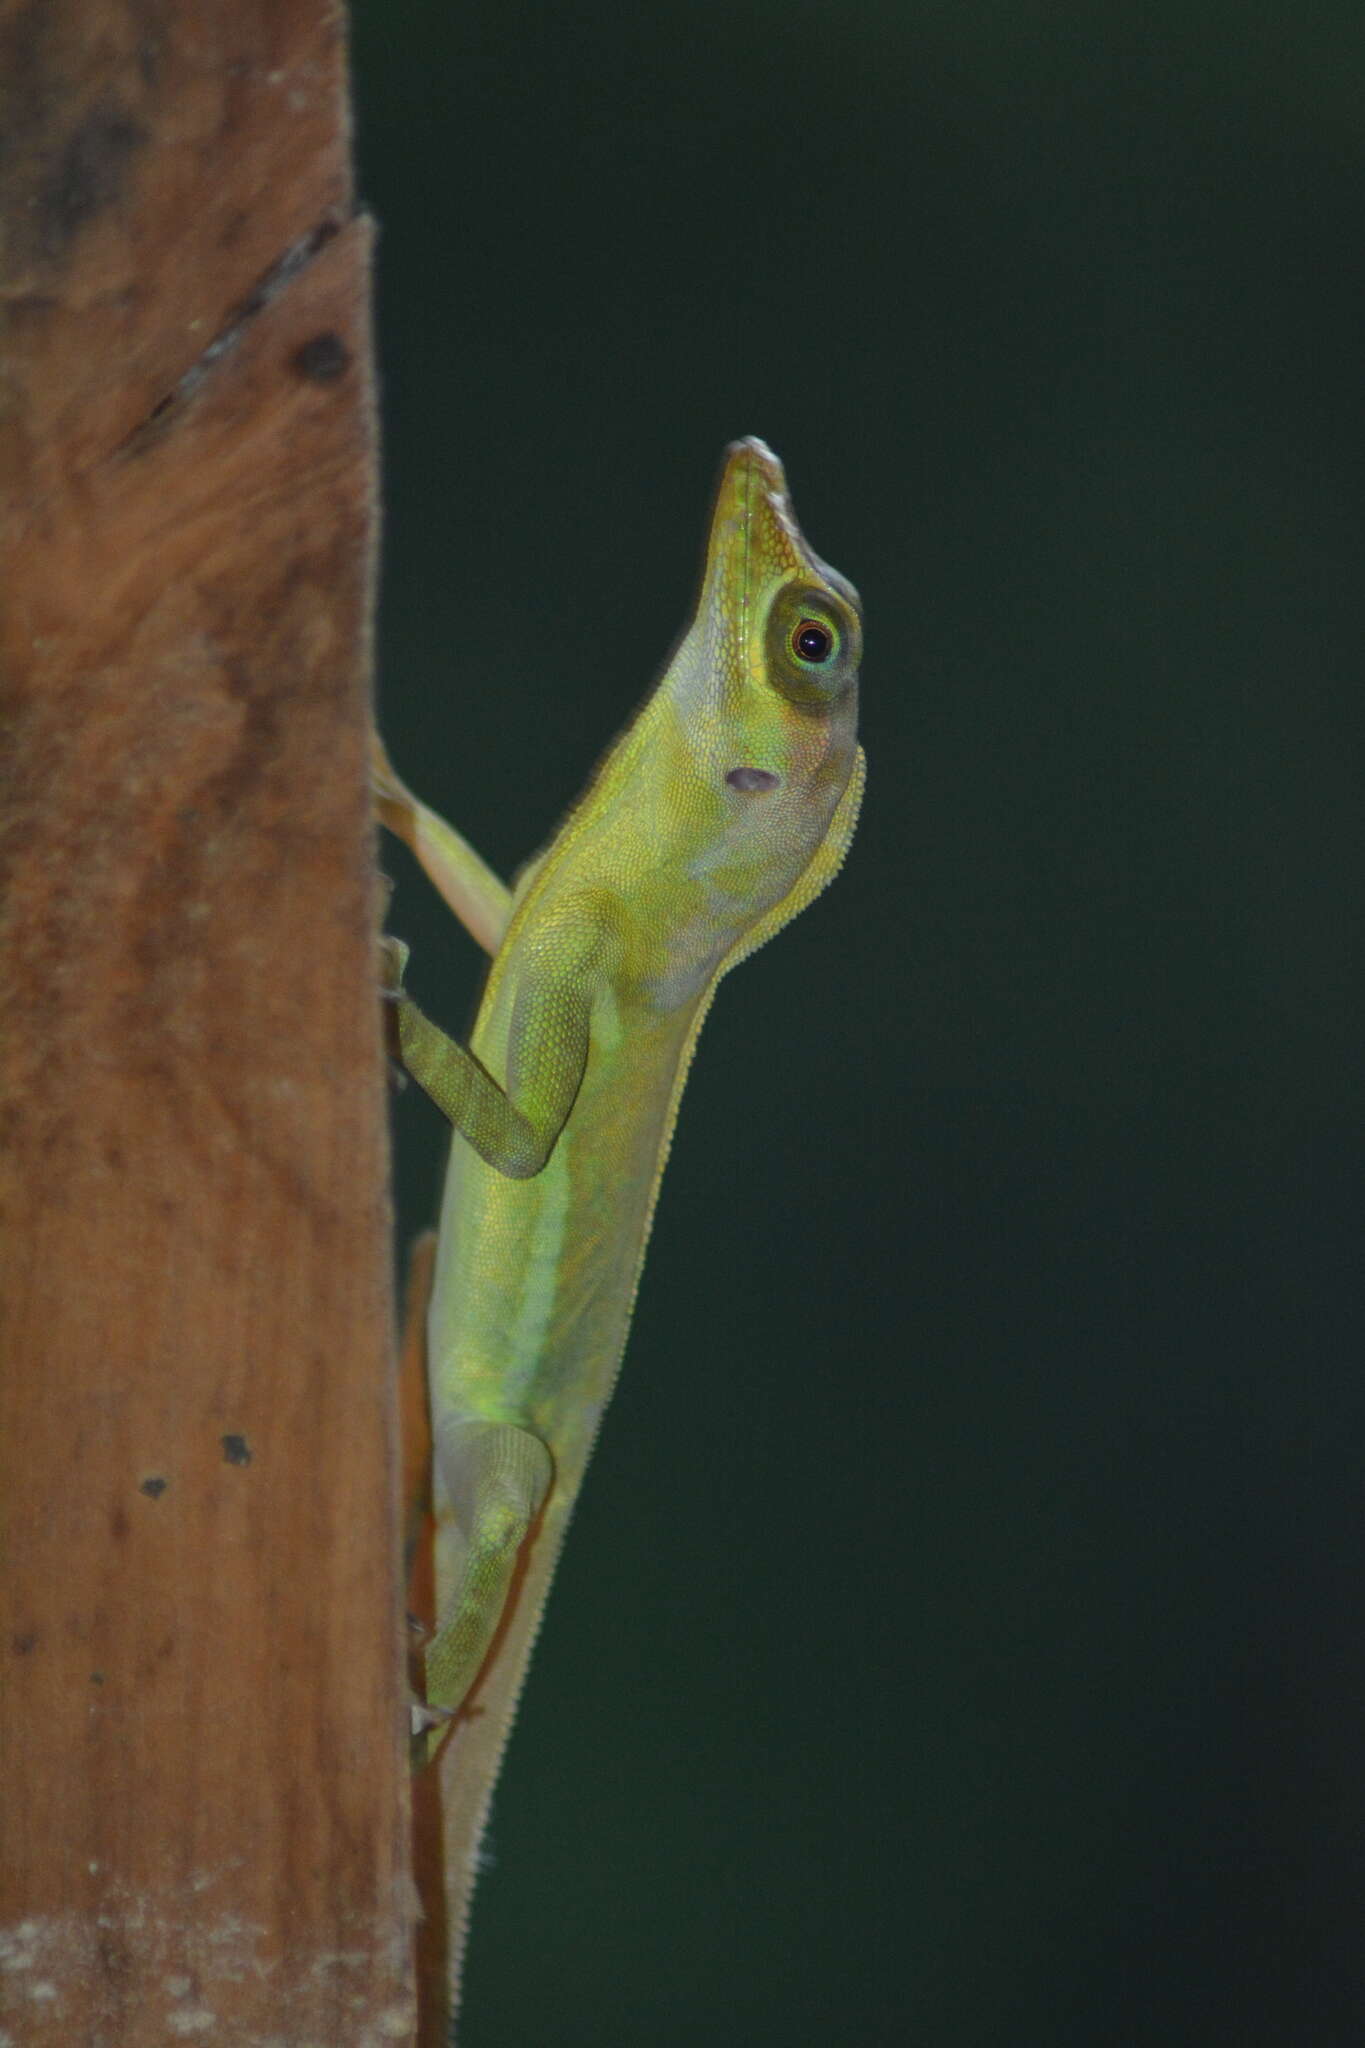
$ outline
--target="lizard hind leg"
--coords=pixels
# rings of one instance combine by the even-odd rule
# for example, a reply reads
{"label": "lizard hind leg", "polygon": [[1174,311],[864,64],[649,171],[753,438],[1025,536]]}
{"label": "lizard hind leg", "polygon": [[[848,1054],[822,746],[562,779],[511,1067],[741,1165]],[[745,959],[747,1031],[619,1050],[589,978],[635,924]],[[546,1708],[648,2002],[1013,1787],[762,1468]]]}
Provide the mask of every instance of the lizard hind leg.
{"label": "lizard hind leg", "polygon": [[[452,1715],[463,1705],[483,1667],[513,1594],[523,1548],[548,1495],[553,1477],[553,1461],[543,1441],[515,1424],[461,1420],[438,1427],[436,1450],[438,1516],[437,1533],[438,1628],[426,1651],[427,1703]],[[429,1757],[440,1746],[445,1727],[437,1727],[426,1736]]]}

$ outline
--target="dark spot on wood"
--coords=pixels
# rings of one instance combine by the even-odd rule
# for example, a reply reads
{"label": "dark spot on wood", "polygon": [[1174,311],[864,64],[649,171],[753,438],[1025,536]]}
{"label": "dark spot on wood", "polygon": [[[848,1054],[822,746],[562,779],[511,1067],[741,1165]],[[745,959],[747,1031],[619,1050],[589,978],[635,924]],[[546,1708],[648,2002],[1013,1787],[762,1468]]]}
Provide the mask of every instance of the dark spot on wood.
{"label": "dark spot on wood", "polygon": [[36,1648],[38,1641],[37,1631],[26,1631],[13,1635],[11,1643],[11,1647],[16,1655],[28,1655]]}
{"label": "dark spot on wood", "polygon": [[152,1499],[158,1499],[166,1489],[169,1482],[163,1477],[158,1475],[149,1475],[139,1482],[139,1492]]}
{"label": "dark spot on wood", "polygon": [[101,1926],[95,1946],[99,1964],[108,1977],[122,1978],[131,1975],[133,1965],[129,1945],[115,1930]]}
{"label": "dark spot on wood", "polygon": [[252,1454],[245,1436],[238,1434],[225,1434],[220,1438],[225,1462],[237,1466],[246,1466],[252,1462]]}
{"label": "dark spot on wood", "polygon": [[350,354],[345,344],[335,332],[325,331],[315,336],[296,350],[290,361],[292,368],[300,377],[321,383],[333,382],[340,378],[350,365]]}
{"label": "dark spot on wood", "polygon": [[107,105],[93,109],[66,142],[50,175],[37,193],[37,230],[46,254],[58,255],[90,220],[122,198],[129,160],[146,138],[145,131],[124,110]]}
{"label": "dark spot on wood", "polygon": [[105,1683],[105,1674],[101,1671],[97,1670],[90,1673],[90,1682],[92,1685],[101,1686]]}

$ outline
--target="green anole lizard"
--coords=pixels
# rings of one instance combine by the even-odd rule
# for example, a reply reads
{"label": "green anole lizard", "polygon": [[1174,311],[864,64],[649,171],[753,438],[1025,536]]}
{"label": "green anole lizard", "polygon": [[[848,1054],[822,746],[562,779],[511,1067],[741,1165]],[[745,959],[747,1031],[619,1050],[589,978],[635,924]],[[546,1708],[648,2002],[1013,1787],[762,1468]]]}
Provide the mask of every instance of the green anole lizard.
{"label": "green anole lizard", "polygon": [[461,837],[404,788],[376,742],[375,781],[379,817],[413,849],[451,908],[493,959],[467,1050],[441,1034],[401,990],[406,950],[390,939],[386,958],[403,1064],[454,1125],[427,1326],[438,1626],[426,1652],[427,1700],[440,1722],[419,1738],[430,1754],[439,1751],[451,1955],[458,1961],[479,1835],[559,1548],[620,1363],[660,1178],[696,1037],[721,975],[793,918],[835,875],[854,832],[865,769],[856,736],[861,611],[855,590],[811,552],[794,518],[780,463],[753,438],[726,451],[695,614],[666,671],[554,838],[508,890]]}

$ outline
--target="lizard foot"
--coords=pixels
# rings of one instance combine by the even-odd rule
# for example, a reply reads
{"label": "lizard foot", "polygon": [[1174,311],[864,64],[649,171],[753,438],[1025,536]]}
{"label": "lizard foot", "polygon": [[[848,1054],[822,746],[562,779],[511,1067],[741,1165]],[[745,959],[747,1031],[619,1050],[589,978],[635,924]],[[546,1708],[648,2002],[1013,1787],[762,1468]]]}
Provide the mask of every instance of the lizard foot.
{"label": "lizard foot", "polygon": [[382,934],[380,938],[380,989],[382,998],[389,1002],[399,1002],[404,996],[403,979],[410,950],[406,943],[389,934]]}

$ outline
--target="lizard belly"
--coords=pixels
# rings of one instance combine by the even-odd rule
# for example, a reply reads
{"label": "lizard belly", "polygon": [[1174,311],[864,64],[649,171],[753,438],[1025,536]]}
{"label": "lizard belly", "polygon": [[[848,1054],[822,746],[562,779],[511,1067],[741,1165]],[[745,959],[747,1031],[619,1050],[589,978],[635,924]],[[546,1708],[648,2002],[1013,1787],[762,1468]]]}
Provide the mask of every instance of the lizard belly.
{"label": "lizard belly", "polygon": [[[691,1032],[691,1009],[666,1016],[643,1010],[593,1044],[574,1110],[543,1171],[530,1180],[515,1181],[487,1166],[458,1136],[452,1141],[432,1301],[429,1349],[433,1405],[440,1414],[516,1423],[542,1437],[556,1460],[556,1495],[575,1490],[620,1363],[645,1246],[680,1062]],[[493,1065],[476,1033],[475,1049]]]}

